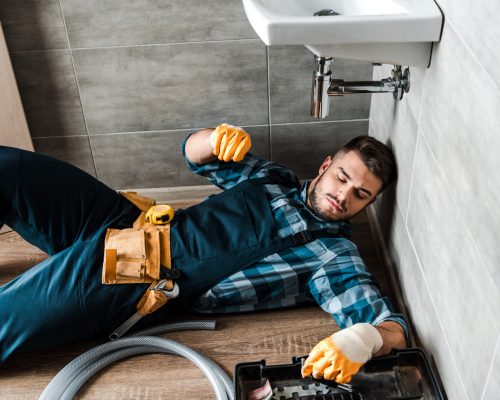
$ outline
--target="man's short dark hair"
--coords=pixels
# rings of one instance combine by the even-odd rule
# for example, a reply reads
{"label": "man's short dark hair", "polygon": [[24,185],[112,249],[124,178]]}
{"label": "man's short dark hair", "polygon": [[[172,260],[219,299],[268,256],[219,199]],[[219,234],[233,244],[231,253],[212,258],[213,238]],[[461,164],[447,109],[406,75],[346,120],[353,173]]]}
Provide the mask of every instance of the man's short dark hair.
{"label": "man's short dark hair", "polygon": [[376,176],[382,180],[382,187],[380,191],[381,193],[396,177],[396,164],[394,155],[390,148],[378,140],[369,136],[365,135],[356,137],[351,140],[339,149],[338,153],[346,153],[350,151],[355,151],[360,155],[363,162],[370,171]]}

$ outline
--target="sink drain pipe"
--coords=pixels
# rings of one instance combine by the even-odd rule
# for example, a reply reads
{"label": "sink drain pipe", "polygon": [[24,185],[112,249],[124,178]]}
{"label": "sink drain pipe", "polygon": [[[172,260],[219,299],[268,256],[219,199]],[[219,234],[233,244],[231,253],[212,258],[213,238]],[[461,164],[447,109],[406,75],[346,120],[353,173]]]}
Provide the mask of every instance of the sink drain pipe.
{"label": "sink drain pipe", "polygon": [[215,330],[215,320],[208,321],[190,321],[161,325],[140,331],[132,335],[102,344],[84,353],[65,366],[52,380],[41,394],[39,400],[66,399],[72,399],[83,385],[95,374],[107,366],[119,360],[140,354],[155,353],[161,353],[179,355],[188,359],[198,366],[208,379],[214,390],[217,400],[234,400],[234,394],[233,383],[223,369],[213,361],[190,348],[173,340],[147,335],[153,335],[176,331],[196,329],[202,329]]}

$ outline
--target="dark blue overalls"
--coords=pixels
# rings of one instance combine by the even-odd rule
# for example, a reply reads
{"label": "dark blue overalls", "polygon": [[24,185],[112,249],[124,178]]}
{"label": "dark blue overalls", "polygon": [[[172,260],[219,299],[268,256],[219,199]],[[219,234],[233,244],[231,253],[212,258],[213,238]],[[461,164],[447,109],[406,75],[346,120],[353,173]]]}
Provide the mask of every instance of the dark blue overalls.
{"label": "dark blue overalls", "polygon": [[[0,288],[0,363],[15,351],[46,347],[110,333],[134,313],[136,304],[150,284],[114,285],[101,285],[101,276],[104,248],[104,238],[107,228],[129,228],[141,212],[123,197],[91,176],[71,165],[36,153],[0,146],[0,221],[10,226],[26,240],[48,253],[50,257]],[[141,325],[151,324],[165,317],[172,308],[184,307],[222,279],[284,248],[305,243],[315,238],[325,236],[324,232],[305,232],[281,239],[276,235],[278,230],[263,186],[270,178],[247,180],[195,206],[177,212],[171,227],[172,266],[182,271],[179,280],[180,295],[158,311],[142,319]]]}

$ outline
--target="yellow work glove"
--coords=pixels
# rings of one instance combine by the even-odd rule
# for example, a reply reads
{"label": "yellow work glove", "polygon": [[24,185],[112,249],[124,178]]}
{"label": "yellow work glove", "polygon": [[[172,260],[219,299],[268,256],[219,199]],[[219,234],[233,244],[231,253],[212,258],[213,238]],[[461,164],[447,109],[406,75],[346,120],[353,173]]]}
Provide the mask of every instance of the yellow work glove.
{"label": "yellow work glove", "polygon": [[214,155],[218,156],[219,160],[227,162],[231,160],[236,162],[242,160],[251,147],[251,140],[249,134],[242,129],[228,124],[221,124],[215,128],[210,137],[210,141],[214,150]]}
{"label": "yellow work glove", "polygon": [[381,349],[383,342],[381,335],[374,326],[366,323],[358,323],[349,328],[344,329],[322,340],[312,349],[301,370],[302,378],[311,374],[316,379],[324,378],[328,380],[334,380],[338,383],[349,383],[353,375],[357,373],[362,366],[377,352]]}

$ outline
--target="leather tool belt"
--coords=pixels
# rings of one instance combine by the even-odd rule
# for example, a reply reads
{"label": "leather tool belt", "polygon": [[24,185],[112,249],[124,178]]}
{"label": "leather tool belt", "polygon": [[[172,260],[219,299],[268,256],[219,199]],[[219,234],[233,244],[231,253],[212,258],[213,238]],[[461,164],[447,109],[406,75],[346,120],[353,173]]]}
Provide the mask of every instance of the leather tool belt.
{"label": "leather tool belt", "polygon": [[[179,290],[173,280],[177,275],[177,270],[172,269],[170,249],[170,224],[161,225],[149,223],[146,216],[149,209],[155,205],[155,201],[133,192],[121,192],[120,194],[142,211],[131,228],[123,229],[107,229],[105,240],[105,250],[102,274],[102,284],[124,284],[151,283],[149,287],[137,305],[137,314],[141,317],[153,312],[160,308],[171,298],[177,297]],[[123,332],[116,337],[122,336]]]}

